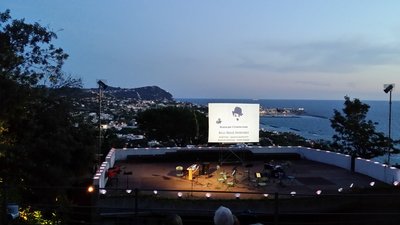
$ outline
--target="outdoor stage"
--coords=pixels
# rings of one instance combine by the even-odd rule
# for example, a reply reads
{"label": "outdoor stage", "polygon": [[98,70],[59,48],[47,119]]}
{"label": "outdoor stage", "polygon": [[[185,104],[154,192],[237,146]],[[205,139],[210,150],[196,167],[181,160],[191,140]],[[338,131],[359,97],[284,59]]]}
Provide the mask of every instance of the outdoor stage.
{"label": "outdoor stage", "polygon": [[[211,161],[203,162],[198,161],[176,162],[148,162],[151,160],[140,160],[118,161],[114,167],[120,168],[120,172],[112,179],[109,179],[107,184],[106,189],[136,189],[148,191],[151,195],[155,189],[158,195],[168,197],[176,197],[178,192],[182,193],[183,197],[187,196],[196,197],[204,197],[206,192],[210,192],[212,198],[232,198],[232,193],[241,193],[240,198],[259,198],[261,193],[273,194],[278,193],[281,195],[289,195],[294,192],[301,195],[314,195],[318,190],[325,194],[337,194],[339,190],[345,192],[353,188],[371,188],[371,181],[375,186],[386,185],[367,176],[348,171],[337,167],[302,159],[291,159],[289,160],[282,159],[278,160],[254,160],[243,163],[232,163],[222,164],[216,161]],[[198,169],[194,174],[191,180],[185,169],[194,164],[198,164]],[[280,173],[274,172],[274,168],[279,168]],[[181,166],[182,171],[178,170]]]}
{"label": "outdoor stage", "polygon": [[[379,190],[387,190],[392,186],[367,176],[334,166],[304,159],[295,154],[253,154],[243,151],[228,151],[182,150],[158,155],[151,151],[147,155],[143,154],[131,155],[123,160],[116,160],[113,169],[119,168],[119,173],[115,173],[114,179],[109,178],[105,187],[100,189],[98,198],[96,203],[101,221],[107,224],[116,221],[130,223],[135,220],[141,221],[145,224],[161,224],[165,215],[178,214],[182,217],[185,224],[213,224],[212,219],[214,211],[221,205],[228,206],[244,225],[256,222],[271,224],[275,221],[286,221],[292,223],[301,221],[305,224],[315,223],[315,214],[323,221],[338,221],[338,224],[349,224],[348,221],[362,221],[355,224],[376,224],[380,221],[384,221],[388,212],[394,217],[398,218],[398,211],[397,195],[381,195]],[[365,214],[361,217],[347,212],[353,212],[354,206],[358,209],[369,211],[371,207],[380,211],[374,214]],[[188,174],[182,174],[193,164],[199,165],[198,172],[194,174],[191,181]],[[272,173],[271,168],[281,167],[283,174]],[[236,155],[241,157],[232,157],[230,161],[220,155],[229,156]],[[248,216],[259,219],[257,221],[249,220]],[[370,193],[370,195],[358,195],[361,193]],[[207,165],[205,172],[202,165]],[[338,212],[346,212],[339,216]],[[330,211],[332,214],[322,214]],[[255,176],[259,173],[260,177]]]}

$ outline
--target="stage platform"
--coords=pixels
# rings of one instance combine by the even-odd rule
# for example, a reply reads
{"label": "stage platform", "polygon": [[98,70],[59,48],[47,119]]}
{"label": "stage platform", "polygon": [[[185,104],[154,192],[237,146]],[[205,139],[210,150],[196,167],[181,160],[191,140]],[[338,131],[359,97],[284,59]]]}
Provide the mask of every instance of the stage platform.
{"label": "stage platform", "polygon": [[[212,194],[214,198],[224,198],[224,194],[219,192],[266,193],[270,194],[277,193],[283,195],[292,193],[308,195],[313,195],[319,190],[326,194],[336,194],[340,191],[344,191],[354,188],[371,188],[371,182],[374,182],[374,187],[387,185],[370,177],[352,172],[333,166],[297,158],[293,157],[286,159],[281,157],[277,159],[269,159],[245,161],[239,161],[228,163],[222,163],[218,160],[214,161],[205,161],[185,160],[161,162],[163,160],[155,160],[139,158],[116,162],[115,166],[121,169],[120,173],[116,175],[113,179],[109,179],[106,188],[111,189],[138,189],[150,191],[158,190],[158,194],[168,196],[176,196],[177,192],[190,193],[191,196],[196,195],[204,196],[203,191],[216,192]],[[191,180],[188,175],[184,173],[188,167],[196,163],[199,168]],[[273,172],[273,168],[280,168],[282,172],[279,174]],[[241,197],[251,198],[252,194],[242,195]],[[162,190],[169,190],[168,193],[162,193]],[[182,173],[176,167],[184,169]],[[232,194],[228,194],[229,199]]]}

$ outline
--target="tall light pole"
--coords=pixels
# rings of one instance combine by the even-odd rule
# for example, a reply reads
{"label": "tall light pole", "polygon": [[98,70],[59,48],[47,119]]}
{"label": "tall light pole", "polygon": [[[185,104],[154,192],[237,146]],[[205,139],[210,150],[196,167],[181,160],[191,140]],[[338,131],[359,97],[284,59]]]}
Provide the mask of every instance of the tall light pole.
{"label": "tall light pole", "polygon": [[102,99],[103,91],[108,87],[102,80],[98,80],[97,82],[99,89],[99,118],[98,116],[99,124],[99,136],[98,151],[97,158],[98,164],[100,164],[101,158],[102,137],[102,126],[101,122],[102,104]]}
{"label": "tall light pole", "polygon": [[384,87],[384,91],[385,93],[389,93],[389,113],[388,130],[388,139],[389,137],[388,143],[388,157],[387,161],[389,166],[390,166],[390,158],[391,142],[391,123],[392,99],[392,92],[395,85],[396,84],[385,84]]}

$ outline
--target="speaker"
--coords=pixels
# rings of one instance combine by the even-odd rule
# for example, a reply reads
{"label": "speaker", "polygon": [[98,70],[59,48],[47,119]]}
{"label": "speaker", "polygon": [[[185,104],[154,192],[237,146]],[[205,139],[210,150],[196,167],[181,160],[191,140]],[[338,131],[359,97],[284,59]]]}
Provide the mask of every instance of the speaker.
{"label": "speaker", "polygon": [[203,175],[207,175],[209,170],[210,163],[208,162],[203,162],[202,165],[201,174]]}

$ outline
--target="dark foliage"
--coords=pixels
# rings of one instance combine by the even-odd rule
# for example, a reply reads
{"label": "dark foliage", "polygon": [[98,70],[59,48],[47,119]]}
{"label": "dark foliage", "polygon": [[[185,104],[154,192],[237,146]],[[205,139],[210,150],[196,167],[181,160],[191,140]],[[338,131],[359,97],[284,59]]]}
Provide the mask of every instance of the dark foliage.
{"label": "dark foliage", "polygon": [[[21,203],[34,202],[54,202],[57,196],[63,194],[65,190],[61,187],[69,187],[82,178],[86,178],[90,174],[96,137],[91,127],[85,124],[82,119],[74,115],[74,109],[69,99],[55,94],[54,89],[62,87],[80,87],[80,81],[65,75],[61,70],[64,60],[68,57],[61,48],[57,48],[51,43],[56,37],[55,33],[37,23],[31,24],[27,23],[23,20],[12,20],[8,10],[0,14],[0,181],[9,187],[9,197]],[[38,192],[34,187],[59,187]]]}
{"label": "dark foliage", "polygon": [[208,131],[208,120],[204,114],[188,108],[170,107],[164,107],[166,108],[149,109],[138,114],[137,121],[140,129],[145,132],[146,138],[166,142],[174,141],[177,146],[184,146],[188,144],[195,144],[206,143]]}
{"label": "dark foliage", "polygon": [[346,95],[343,110],[343,114],[337,110],[334,110],[334,116],[330,119],[331,123],[331,126],[336,132],[333,137],[333,147],[338,151],[358,157],[370,158],[381,154],[388,148],[388,139],[380,132],[376,132],[374,122],[366,119],[369,108],[369,105],[363,103],[358,99],[351,100]]}

